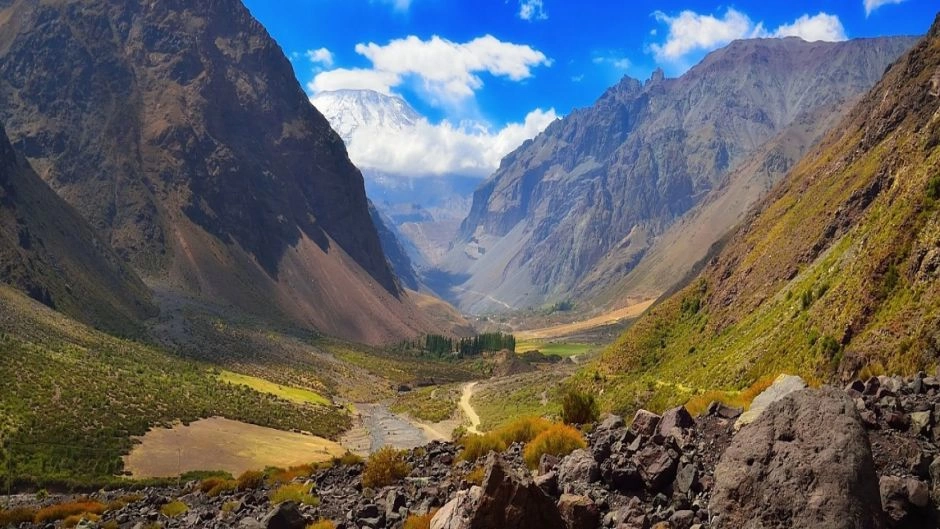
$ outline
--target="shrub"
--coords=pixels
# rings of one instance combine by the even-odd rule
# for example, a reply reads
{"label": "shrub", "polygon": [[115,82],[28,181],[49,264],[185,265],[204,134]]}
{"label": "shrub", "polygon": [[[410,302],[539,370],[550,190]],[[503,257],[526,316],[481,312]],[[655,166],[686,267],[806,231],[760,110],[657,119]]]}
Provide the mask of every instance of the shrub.
{"label": "shrub", "polygon": [[567,424],[586,424],[594,422],[598,420],[599,412],[599,408],[594,395],[587,393],[581,392],[575,389],[569,389],[564,395],[562,399],[562,419]]}
{"label": "shrub", "polygon": [[423,515],[411,515],[405,520],[403,528],[406,529],[429,529],[430,527],[431,521],[438,511],[435,509]]}
{"label": "shrub", "polygon": [[179,500],[175,500],[163,505],[160,510],[161,514],[169,518],[175,518],[189,511],[189,506]]}
{"label": "shrub", "polygon": [[500,428],[494,433],[507,447],[516,442],[523,443],[527,443],[552,426],[552,422],[540,417],[532,417],[518,419]]}
{"label": "shrub", "polygon": [[687,402],[685,406],[687,410],[691,415],[696,416],[700,415],[707,410],[708,406],[713,402],[720,402],[730,407],[746,409],[749,407],[754,398],[770,386],[777,376],[772,375],[767,375],[760,378],[748,387],[740,391],[732,391],[710,390],[693,397]]}
{"label": "shrub", "polygon": [[36,515],[36,510],[28,507],[17,507],[9,510],[0,510],[0,527],[15,526],[25,523],[32,523]]}
{"label": "shrub", "polygon": [[118,522],[116,520],[112,519],[100,525],[100,529],[120,529],[119,526]]}
{"label": "shrub", "polygon": [[253,471],[249,470],[244,472],[237,478],[236,483],[237,490],[242,491],[259,489],[264,483],[264,473],[260,471]]}
{"label": "shrub", "polygon": [[467,428],[463,425],[459,425],[452,430],[451,437],[452,441],[458,443],[467,435]]}
{"label": "shrub", "polygon": [[113,500],[106,505],[105,511],[113,511],[122,509],[128,505],[139,501],[143,499],[143,496],[136,494],[127,494]]}
{"label": "shrub", "polygon": [[335,524],[330,520],[322,519],[306,526],[306,529],[335,529]]}
{"label": "shrub", "polygon": [[314,471],[313,465],[307,464],[303,465],[294,466],[284,469],[273,467],[266,469],[267,481],[272,485],[280,483],[289,483],[298,478],[311,476]]}
{"label": "shrub", "polygon": [[233,480],[224,479],[219,477],[211,477],[202,481],[198,487],[200,491],[206,494],[210,497],[216,497],[225,492],[230,492],[236,490],[238,484]]}
{"label": "shrub", "polygon": [[490,433],[485,435],[468,435],[462,438],[460,442],[463,448],[458,458],[463,461],[476,461],[482,457],[486,456],[490,451],[501,452],[507,448],[505,442],[495,434]]}
{"label": "shrub", "polygon": [[103,513],[106,506],[99,502],[91,500],[81,500],[72,502],[49,506],[41,509],[35,514],[34,521],[37,524],[43,524],[64,519],[72,515],[88,513],[99,515]]}
{"label": "shrub", "polygon": [[360,456],[348,451],[341,457],[333,459],[334,464],[346,466],[358,465],[364,463],[365,460]]}
{"label": "shrub", "polygon": [[294,483],[282,485],[271,493],[271,503],[278,504],[288,501],[292,501],[304,505],[315,506],[319,505],[319,498],[312,493],[313,488],[312,484],[307,484]]}
{"label": "shrub", "polygon": [[96,523],[100,520],[100,516],[95,514],[89,513],[84,513],[80,514],[77,514],[66,517],[62,522],[62,528],[72,528],[76,526],[83,520]]}
{"label": "shrub", "polygon": [[365,466],[362,477],[362,483],[364,487],[374,488],[392,485],[407,476],[411,470],[405,459],[404,453],[389,447],[385,447],[370,456]]}
{"label": "shrub", "polygon": [[466,475],[466,480],[470,483],[477,485],[482,485],[483,480],[485,476],[485,468],[482,466],[477,466],[471,471]]}
{"label": "shrub", "polygon": [[567,455],[577,449],[586,448],[587,444],[580,431],[568,425],[557,424],[540,434],[526,446],[524,453],[525,463],[531,468],[536,468],[543,454],[547,454],[559,457]]}
{"label": "shrub", "polygon": [[931,178],[928,183],[927,187],[926,192],[927,197],[932,200],[940,200],[940,174]]}

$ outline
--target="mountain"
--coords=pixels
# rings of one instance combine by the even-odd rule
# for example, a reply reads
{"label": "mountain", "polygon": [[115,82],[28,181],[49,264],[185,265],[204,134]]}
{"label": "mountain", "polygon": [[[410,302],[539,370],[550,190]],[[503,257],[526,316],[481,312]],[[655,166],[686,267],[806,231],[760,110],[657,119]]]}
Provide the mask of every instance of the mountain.
{"label": "mountain", "polygon": [[149,291],[134,272],[95,233],[76,211],[66,203],[40,179],[26,161],[13,150],[4,130],[0,126],[0,264],[0,282],[13,286],[37,300],[78,320],[108,331],[126,334],[139,331],[141,320],[156,314]]}
{"label": "mountain", "polygon": [[845,380],[884,372],[909,373],[935,367],[940,353],[940,99],[940,15],[926,37],[890,67],[880,81],[814,149],[803,158],[714,253],[699,276],[638,320],[594,366],[610,407],[633,408],[642,399],[664,405],[680,401],[701,389],[737,390],[762,377],[788,371],[818,381]]}
{"label": "mountain", "polygon": [[[667,80],[659,70],[645,83],[626,77],[600,97],[592,107],[576,110],[503,159],[500,168],[475,192],[472,208],[443,267],[459,280],[450,295],[463,310],[474,312],[539,305],[552,300],[563,300],[578,292],[593,292],[628,274],[643,258],[652,244],[686,213],[729,186],[729,176],[792,126],[809,127],[808,140],[824,132],[829,115],[872,86],[890,63],[915,42],[908,38],[864,39],[838,43],[806,42],[798,38],[741,40],[716,51],[679,78]],[[792,148],[762,151],[769,175],[746,174],[737,189],[766,186],[761,180],[775,181],[812,143],[805,140]],[[758,193],[753,193],[734,207],[744,212]],[[720,234],[736,220],[731,214],[715,231]],[[716,238],[710,236],[699,242],[706,250]]]}
{"label": "mountain", "polygon": [[17,0],[0,3],[0,117],[6,122],[11,141],[52,188],[91,222],[92,226],[160,292],[160,299],[191,297],[246,313],[312,327],[342,338],[373,343],[395,340],[429,329],[413,301],[402,290],[386,260],[370,217],[361,174],[349,160],[342,140],[310,104],[281,49],[238,0],[135,2],[112,0]]}
{"label": "mountain", "polygon": [[[436,264],[445,253],[455,237],[460,223],[469,211],[472,194],[481,181],[477,177],[458,174],[428,175],[402,174],[375,166],[371,160],[367,163],[357,162],[363,172],[367,194],[386,218],[392,221],[394,231],[403,238],[401,243],[418,269],[426,269]],[[352,153],[390,132],[408,132],[425,123],[426,119],[399,97],[386,95],[370,90],[341,90],[320,92],[310,100],[342,137]]]}
{"label": "mountain", "polygon": [[421,286],[417,273],[407,251],[401,241],[403,237],[389,226],[394,226],[391,220],[380,212],[370,200],[369,205],[370,216],[379,236],[380,242],[384,252],[392,268],[402,285],[412,290],[418,290]]}

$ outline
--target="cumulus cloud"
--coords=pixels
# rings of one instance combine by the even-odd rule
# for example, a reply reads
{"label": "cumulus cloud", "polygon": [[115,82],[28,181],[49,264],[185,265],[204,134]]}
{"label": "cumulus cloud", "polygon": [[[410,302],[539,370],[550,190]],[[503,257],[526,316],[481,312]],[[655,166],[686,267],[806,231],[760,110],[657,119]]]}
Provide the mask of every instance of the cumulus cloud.
{"label": "cumulus cloud", "polygon": [[333,54],[326,48],[315,49],[307,50],[305,54],[309,61],[310,61],[316,65],[321,65],[328,68],[333,66],[334,60]]}
{"label": "cumulus cloud", "polygon": [[541,52],[528,46],[500,41],[489,34],[465,43],[458,43],[436,36],[424,41],[415,36],[392,40],[386,45],[360,43],[355,48],[356,52],[371,61],[372,69],[340,69],[321,72],[307,86],[313,93],[344,88],[368,88],[387,94],[395,87],[412,78],[422,83],[422,89],[434,98],[447,103],[457,103],[470,97],[484,85],[479,74],[485,73],[518,81],[531,77],[533,68],[542,65],[550,65],[551,61]]}
{"label": "cumulus cloud", "polygon": [[808,41],[841,41],[847,38],[843,25],[837,16],[820,12],[816,16],[803,15],[791,24],[782,25],[774,31],[773,36],[778,37],[796,36]]}
{"label": "cumulus cloud", "polygon": [[866,14],[867,17],[874,11],[883,6],[893,4],[899,4],[907,0],[863,0],[863,3]]}
{"label": "cumulus cloud", "polygon": [[519,3],[520,7],[518,15],[520,19],[531,21],[534,20],[544,20],[548,19],[548,15],[544,8],[542,0],[520,0]]}
{"label": "cumulus cloud", "polygon": [[484,177],[496,170],[501,159],[527,140],[538,134],[558,117],[554,109],[545,110],[537,109],[528,114],[523,122],[509,124],[500,130],[494,131],[480,122],[466,122],[454,124],[446,120],[438,124],[432,124],[423,118],[404,130],[392,130],[365,126],[357,128],[347,142],[347,150],[352,161],[361,168],[378,169],[386,173],[400,174],[415,177],[455,174]]}
{"label": "cumulus cloud", "polygon": [[[674,64],[682,64],[688,55],[697,52],[714,50],[736,39],[763,37],[776,37],[797,36],[809,41],[838,41],[847,39],[844,28],[838,17],[822,12],[812,16],[805,14],[789,24],[784,24],[769,32],[761,21],[756,23],[745,14],[732,8],[728,8],[722,17],[708,14],[700,14],[688,9],[673,17],[659,10],[653,13],[654,18],[667,26],[668,30],[665,42],[650,45],[650,49],[659,61]],[[897,0],[873,0],[885,2]]]}

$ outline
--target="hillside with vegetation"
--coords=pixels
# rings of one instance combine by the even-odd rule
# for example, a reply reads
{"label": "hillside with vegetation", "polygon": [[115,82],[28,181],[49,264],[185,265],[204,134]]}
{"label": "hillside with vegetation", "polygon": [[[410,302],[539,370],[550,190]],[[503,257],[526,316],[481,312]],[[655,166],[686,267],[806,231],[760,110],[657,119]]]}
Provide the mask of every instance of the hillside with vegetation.
{"label": "hillside with vegetation", "polygon": [[911,373],[936,367],[940,349],[940,112],[940,25],[936,22],[927,36],[888,70],[882,79],[817,148],[807,155],[731,235],[697,279],[650,310],[592,365],[581,372],[581,383],[601,386],[604,406],[626,411],[644,404],[661,409],[709,390],[739,391],[765,376],[793,372],[815,381],[838,381],[885,372]]}

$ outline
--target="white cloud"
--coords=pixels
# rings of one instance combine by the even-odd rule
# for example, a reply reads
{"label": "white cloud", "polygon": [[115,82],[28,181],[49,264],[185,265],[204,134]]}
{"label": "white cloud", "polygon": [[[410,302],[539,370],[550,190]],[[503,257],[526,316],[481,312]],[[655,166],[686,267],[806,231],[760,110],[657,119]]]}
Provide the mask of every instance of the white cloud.
{"label": "white cloud", "polygon": [[837,16],[820,12],[816,16],[803,15],[791,24],[782,25],[774,31],[773,36],[778,37],[796,36],[808,41],[841,41],[847,38],[842,24]]}
{"label": "white cloud", "polygon": [[305,54],[309,61],[317,65],[321,65],[328,68],[333,66],[334,58],[332,52],[326,48],[320,48],[316,49],[307,50]]}
{"label": "white cloud", "polygon": [[544,20],[548,19],[548,14],[544,9],[543,0],[519,0],[520,8],[518,15],[520,19],[531,21],[532,20]]}
{"label": "white cloud", "polygon": [[867,18],[870,14],[874,11],[883,6],[893,4],[899,4],[907,0],[863,0],[863,3]]}
{"label": "white cloud", "polygon": [[627,70],[632,64],[629,58],[611,54],[610,55],[596,56],[591,60],[595,64],[608,64],[619,70]]}
{"label": "white cloud", "polygon": [[[684,65],[686,57],[694,52],[710,51],[727,44],[734,40],[745,38],[798,36],[810,41],[822,40],[831,41],[845,40],[846,36],[843,25],[837,16],[821,12],[813,16],[805,14],[789,24],[783,24],[773,31],[767,31],[762,21],[756,23],[745,14],[732,8],[728,8],[722,17],[697,13],[690,10],[682,11],[678,16],[671,16],[659,11],[653,13],[654,18],[668,27],[667,39],[662,43],[652,44],[650,48],[657,60],[666,63]],[[898,1],[896,0],[873,0],[877,1]]]}
{"label": "white cloud", "polygon": [[[485,73],[518,81],[532,77],[532,68],[542,65],[550,65],[551,61],[541,52],[528,46],[501,41],[489,35],[464,43],[458,43],[436,36],[424,41],[415,36],[393,40],[385,45],[359,43],[354,50],[372,62],[372,69],[340,69],[319,73],[307,87],[314,93],[342,88],[369,88],[386,94],[409,78],[415,78],[423,82],[423,88],[435,101],[456,104],[472,96],[483,84],[480,74]],[[343,87],[344,82],[351,83]]]}
{"label": "white cloud", "polygon": [[456,125],[446,120],[435,125],[422,118],[414,126],[400,130],[392,130],[363,126],[356,129],[347,143],[347,150],[352,161],[359,167],[415,177],[455,174],[484,177],[496,170],[502,158],[514,150],[526,140],[533,137],[558,118],[553,108],[548,110],[536,109],[528,114],[523,123],[512,123],[497,131],[490,130],[487,126],[478,122],[464,122]]}

